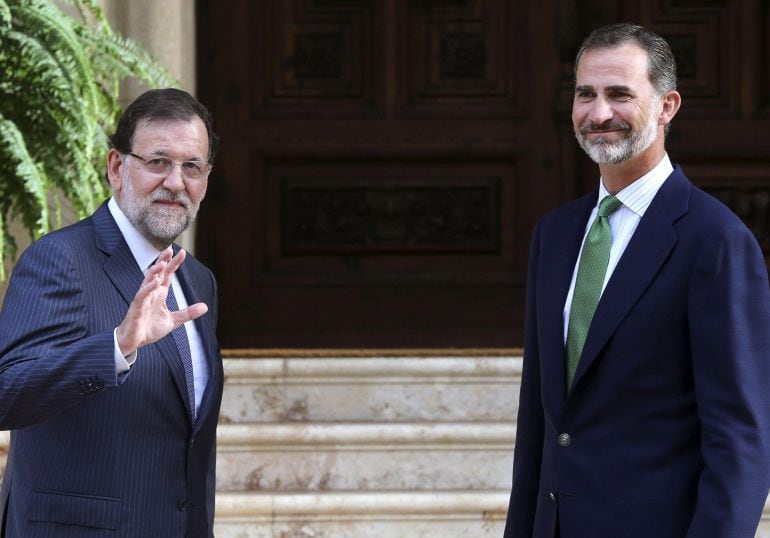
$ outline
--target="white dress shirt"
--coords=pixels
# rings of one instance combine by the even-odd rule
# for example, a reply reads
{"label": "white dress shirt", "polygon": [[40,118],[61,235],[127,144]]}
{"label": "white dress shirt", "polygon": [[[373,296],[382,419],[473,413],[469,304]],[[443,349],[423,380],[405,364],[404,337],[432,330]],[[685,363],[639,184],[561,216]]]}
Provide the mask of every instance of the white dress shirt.
{"label": "white dress shirt", "polygon": [[[108,207],[141,271],[146,275],[148,269],[154,262],[161,252],[151,245],[147,239],[138,232],[121,210],[113,198],[108,201]],[[197,415],[209,375],[202,340],[193,320],[184,324],[187,335],[192,359],[196,413]],[[118,375],[126,373],[137,359],[138,350],[126,357],[119,348],[115,333],[115,360]],[[173,274],[171,284],[178,306],[180,310],[188,306],[188,303],[176,274]]]}
{"label": "white dress shirt", "polygon": [[[603,292],[617,264],[630,241],[641,219],[660,188],[668,177],[674,170],[667,153],[663,158],[652,170],[614,195],[624,204],[608,217],[611,228],[611,247],[609,261],[602,288]],[[563,324],[565,345],[567,338],[567,329],[579,262],[579,258],[574,269],[568,294],[565,302]],[[586,225],[583,242],[597,214],[599,202],[610,194],[600,178],[599,193],[596,205],[593,209]]]}

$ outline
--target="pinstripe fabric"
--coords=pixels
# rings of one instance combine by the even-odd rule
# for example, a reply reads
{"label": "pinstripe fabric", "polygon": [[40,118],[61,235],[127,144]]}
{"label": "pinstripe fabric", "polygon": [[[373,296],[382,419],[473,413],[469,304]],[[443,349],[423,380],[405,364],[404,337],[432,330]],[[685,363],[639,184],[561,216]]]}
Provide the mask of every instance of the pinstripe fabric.
{"label": "pinstripe fabric", "polygon": [[[195,397],[194,378],[192,358],[188,341],[188,335],[183,324],[172,331],[172,335],[180,355],[185,373],[185,378],[187,393],[190,405],[190,412],[193,424],[196,418],[195,405]],[[179,308],[172,288],[169,287],[166,303],[169,311],[177,311]]]}
{"label": "pinstripe fabric", "polygon": [[177,273],[189,302],[205,301],[210,311],[194,322],[202,337],[211,376],[194,426],[189,421],[184,373],[171,335],[141,350],[131,372],[118,378],[115,373],[112,330],[119,324],[143,277],[105,204],[91,218],[41,238],[22,255],[14,271],[0,316],[0,428],[12,430],[9,458],[2,490],[3,506],[9,497],[7,536],[29,538],[110,537],[211,537],[214,511],[215,431],[222,391],[222,370],[215,330],[217,310],[215,282],[211,273],[190,255]]}

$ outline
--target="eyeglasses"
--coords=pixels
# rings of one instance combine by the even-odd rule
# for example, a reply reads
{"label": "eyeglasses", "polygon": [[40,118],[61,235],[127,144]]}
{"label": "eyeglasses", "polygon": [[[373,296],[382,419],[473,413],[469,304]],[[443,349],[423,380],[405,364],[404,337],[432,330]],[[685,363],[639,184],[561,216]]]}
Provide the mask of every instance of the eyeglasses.
{"label": "eyeglasses", "polygon": [[211,163],[200,161],[178,161],[162,156],[153,156],[146,158],[131,152],[128,152],[124,154],[134,157],[140,161],[148,172],[152,174],[165,177],[169,175],[175,166],[179,164],[183,178],[193,181],[198,181],[206,179],[212,168]]}

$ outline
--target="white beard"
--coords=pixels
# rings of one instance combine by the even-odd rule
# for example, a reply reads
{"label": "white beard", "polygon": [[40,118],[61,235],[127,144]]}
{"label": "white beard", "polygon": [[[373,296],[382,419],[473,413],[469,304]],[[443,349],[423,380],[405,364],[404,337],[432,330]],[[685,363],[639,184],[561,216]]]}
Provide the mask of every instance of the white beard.
{"label": "white beard", "polygon": [[[123,171],[122,184],[122,192],[120,198],[116,197],[119,206],[130,222],[153,246],[161,250],[169,246],[181,233],[185,231],[196,217],[199,207],[199,203],[193,203],[185,191],[175,194],[159,186],[146,198],[140,198],[135,191],[130,175],[127,169]],[[182,203],[185,208],[170,208],[151,203],[158,200],[173,200]]]}
{"label": "white beard", "polygon": [[658,135],[658,125],[656,112],[660,99],[656,97],[652,100],[648,116],[648,121],[641,129],[634,131],[628,123],[613,124],[607,128],[627,129],[626,134],[620,139],[614,142],[604,137],[599,137],[589,140],[584,131],[602,127],[590,124],[575,129],[575,136],[580,146],[595,163],[602,165],[609,164],[613,165],[622,163],[644,152],[656,139]]}

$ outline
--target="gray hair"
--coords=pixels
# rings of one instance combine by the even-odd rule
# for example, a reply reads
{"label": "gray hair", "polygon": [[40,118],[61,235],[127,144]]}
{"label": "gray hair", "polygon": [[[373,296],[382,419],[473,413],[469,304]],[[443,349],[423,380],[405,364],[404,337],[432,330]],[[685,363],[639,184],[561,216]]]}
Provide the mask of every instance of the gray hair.
{"label": "gray hair", "polygon": [[669,44],[660,36],[638,25],[629,23],[618,23],[595,29],[583,42],[577,54],[574,65],[574,73],[576,77],[578,64],[583,54],[588,50],[606,48],[614,48],[627,43],[635,44],[647,53],[648,59],[648,78],[658,94],[662,96],[668,92],[676,89],[677,85],[676,63]]}
{"label": "gray hair", "polygon": [[144,121],[150,122],[171,120],[182,121],[189,121],[198,116],[204,124],[208,135],[209,143],[207,160],[211,163],[214,159],[218,144],[218,136],[214,133],[212,125],[212,116],[206,107],[186,91],[172,88],[150,90],[142,94],[125,109],[118,120],[116,131],[110,138],[110,146],[122,153],[127,153],[132,150],[133,140],[136,128],[139,122]]}

